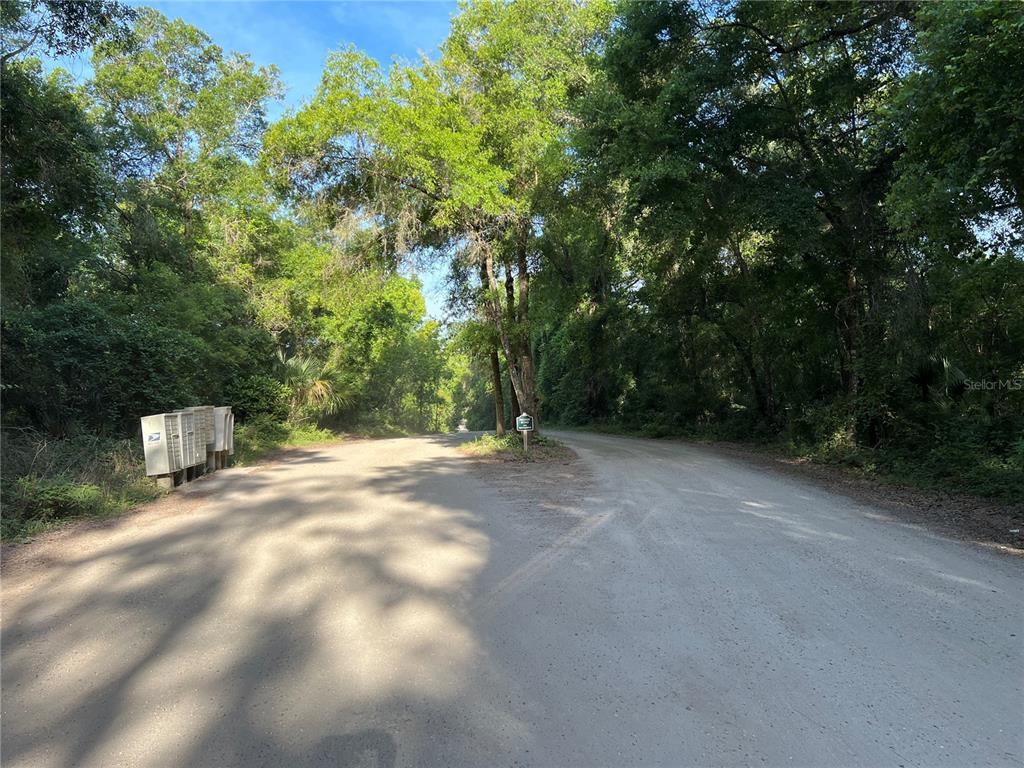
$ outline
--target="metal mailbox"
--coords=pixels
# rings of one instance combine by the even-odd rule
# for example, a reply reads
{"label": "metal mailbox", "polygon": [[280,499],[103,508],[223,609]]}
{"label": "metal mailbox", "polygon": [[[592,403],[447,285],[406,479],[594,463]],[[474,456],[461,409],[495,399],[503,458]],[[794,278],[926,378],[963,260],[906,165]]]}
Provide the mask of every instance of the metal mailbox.
{"label": "metal mailbox", "polygon": [[205,463],[207,469],[212,470],[216,468],[214,444],[215,440],[214,417],[214,407],[209,405],[203,406],[194,406],[181,409],[185,412],[189,412],[195,415],[197,449],[201,458],[200,464]]}
{"label": "metal mailbox", "polygon": [[140,419],[146,464],[147,475],[152,476],[168,475],[193,466],[205,460],[205,445],[200,452],[196,437],[195,413],[187,412],[174,412],[145,416]]}
{"label": "metal mailbox", "polygon": [[182,409],[183,411],[195,414],[197,444],[204,446],[209,450],[214,450],[213,446],[214,440],[214,406],[195,406]]}
{"label": "metal mailbox", "polygon": [[229,451],[233,453],[233,416],[231,406],[219,406],[213,408],[214,445],[213,450],[218,452],[221,451]]}
{"label": "metal mailbox", "polygon": [[200,442],[198,429],[195,414],[187,412],[181,413],[182,443],[183,466],[189,468],[205,462],[205,445]]}

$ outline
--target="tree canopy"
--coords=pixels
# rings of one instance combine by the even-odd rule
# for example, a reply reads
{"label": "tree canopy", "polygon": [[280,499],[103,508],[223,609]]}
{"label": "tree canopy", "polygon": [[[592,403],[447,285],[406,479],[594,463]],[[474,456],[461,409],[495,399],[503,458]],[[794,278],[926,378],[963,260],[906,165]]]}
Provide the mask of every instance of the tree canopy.
{"label": "tree canopy", "polygon": [[[97,432],[113,435],[133,432],[141,415],[209,401],[235,403],[241,418],[269,417],[388,429],[447,429],[452,418],[450,391],[461,375],[457,356],[450,363],[441,329],[427,321],[419,283],[384,265],[372,227],[324,228],[315,211],[287,207],[260,166],[269,104],[283,93],[275,68],[255,66],[246,55],[223,51],[201,30],[145,7],[134,13],[106,3],[94,12],[132,21],[128,32],[99,33],[110,25],[98,18],[89,28],[94,76],[80,88],[58,69],[47,76],[28,50],[3,65],[3,352],[5,425],[43,429],[57,435]],[[81,11],[46,4],[24,8],[46,29],[65,28]]]}
{"label": "tree canopy", "polygon": [[[79,3],[21,0],[3,5],[3,346],[5,424],[50,430],[128,432],[139,414],[214,399],[236,402],[244,416],[421,430],[468,424],[502,430],[523,409],[545,424],[601,425],[637,431],[783,441],[826,459],[906,473],[984,493],[1016,493],[1024,476],[1024,9],[1013,3],[838,2],[465,0],[436,56],[384,66],[343,42],[329,54],[317,92],[274,123],[267,117],[284,92],[277,70],[221,48],[203,31],[148,8],[131,10],[108,0]],[[450,322],[428,319],[416,267],[447,274]],[[79,86],[33,57],[81,52],[91,46],[94,77]]]}

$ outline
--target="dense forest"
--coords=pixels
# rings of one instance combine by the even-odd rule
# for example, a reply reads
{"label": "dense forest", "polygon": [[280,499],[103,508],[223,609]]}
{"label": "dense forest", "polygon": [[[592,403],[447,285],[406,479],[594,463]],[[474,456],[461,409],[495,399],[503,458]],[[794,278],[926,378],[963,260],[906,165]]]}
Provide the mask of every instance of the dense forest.
{"label": "dense forest", "polygon": [[[337,430],[391,433],[505,427],[523,409],[552,424],[778,443],[798,452],[895,476],[1003,498],[1024,497],[1024,6],[1015,3],[605,2],[472,0],[461,5],[437,57],[385,66],[339,41],[315,94],[273,123],[267,112],[284,94],[278,74],[179,20],[106,0],[17,0],[2,3],[2,373],[5,506],[31,520],[139,499],[136,433],[139,415],[203,403],[231,403],[252,446]],[[428,319],[416,268],[447,273],[449,323]],[[91,56],[91,77],[83,83],[41,61],[68,55]],[[113,461],[129,479],[114,487],[105,479]]]}

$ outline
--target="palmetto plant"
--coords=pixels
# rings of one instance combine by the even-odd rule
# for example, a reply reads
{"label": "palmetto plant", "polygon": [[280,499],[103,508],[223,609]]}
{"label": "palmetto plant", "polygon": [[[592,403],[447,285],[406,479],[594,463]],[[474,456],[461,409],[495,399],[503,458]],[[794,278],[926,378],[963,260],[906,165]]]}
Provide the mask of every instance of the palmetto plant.
{"label": "palmetto plant", "polygon": [[333,362],[322,362],[314,358],[301,355],[288,356],[280,349],[277,354],[279,374],[284,384],[288,387],[290,394],[289,406],[290,420],[298,422],[311,417],[318,417],[336,413],[349,401],[340,370]]}

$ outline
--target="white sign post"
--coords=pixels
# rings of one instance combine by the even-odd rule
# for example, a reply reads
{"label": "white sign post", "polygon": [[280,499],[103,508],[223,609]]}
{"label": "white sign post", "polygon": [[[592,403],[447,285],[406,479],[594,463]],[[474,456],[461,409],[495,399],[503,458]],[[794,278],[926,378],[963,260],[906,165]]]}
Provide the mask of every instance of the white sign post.
{"label": "white sign post", "polygon": [[524,453],[528,453],[528,433],[534,430],[534,422],[533,417],[524,412],[516,418],[516,429],[521,432],[523,437],[524,449]]}

